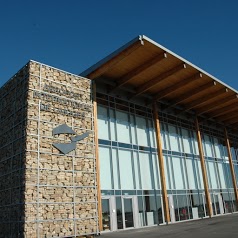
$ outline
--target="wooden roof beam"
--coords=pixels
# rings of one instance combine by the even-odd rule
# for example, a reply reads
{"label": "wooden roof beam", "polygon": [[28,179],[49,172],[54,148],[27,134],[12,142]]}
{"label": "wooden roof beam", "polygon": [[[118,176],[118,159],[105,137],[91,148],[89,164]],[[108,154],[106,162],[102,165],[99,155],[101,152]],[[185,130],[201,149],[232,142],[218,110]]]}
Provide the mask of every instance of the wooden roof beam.
{"label": "wooden roof beam", "polygon": [[231,121],[233,119],[238,117],[238,113],[237,115],[238,111],[238,109],[235,109],[237,110],[232,113],[229,113],[219,117],[217,117],[217,120],[222,121],[226,124],[226,122]]}
{"label": "wooden roof beam", "polygon": [[[201,115],[205,113],[207,113],[211,111],[213,111],[219,107],[221,107],[221,105],[229,102],[230,100],[232,104],[232,101],[236,99],[237,101],[238,95],[236,94],[225,98],[211,103],[202,108],[201,112],[198,108],[197,113],[197,115]],[[228,107],[227,106],[227,105],[223,107],[224,108]]]}
{"label": "wooden roof beam", "polygon": [[187,111],[192,109],[198,106],[207,102],[208,101],[213,99],[221,94],[227,93],[228,91],[228,89],[221,89],[217,91],[212,93],[205,96],[203,96],[200,98],[199,98],[188,105],[186,106],[184,111]]}
{"label": "wooden roof beam", "polygon": [[212,82],[206,83],[206,84],[199,87],[191,92],[191,91],[185,93],[178,97],[177,97],[175,102],[170,104],[167,108],[167,109],[175,106],[190,98],[191,97],[192,97],[201,93],[202,91],[214,86],[216,86],[216,82],[214,81],[210,81]]}
{"label": "wooden roof beam", "polygon": [[179,90],[180,90],[180,88],[184,87],[190,84],[194,83],[194,80],[197,80],[202,78],[202,74],[201,73],[197,73],[192,76],[185,79],[171,86],[164,89],[155,95],[154,94],[153,100],[159,100]]}
{"label": "wooden roof beam", "polygon": [[143,42],[140,40],[138,41],[137,41],[121,52],[106,62],[101,66],[97,68],[93,71],[87,75],[87,78],[92,79],[98,78],[100,76],[110,68],[114,66],[122,60],[132,53],[140,47],[143,46]]}
{"label": "wooden roof beam", "polygon": [[220,116],[234,111],[237,110],[237,106],[238,106],[237,102],[234,103],[230,105],[225,108],[221,108],[216,110],[211,113],[213,114],[212,118],[215,118]]}
{"label": "wooden roof beam", "polygon": [[[238,120],[237,122],[232,124],[232,128],[229,129],[233,130],[238,130]],[[230,126],[230,125],[229,124],[229,126]]]}
{"label": "wooden roof beam", "polygon": [[138,67],[134,69],[119,79],[116,86],[112,88],[109,92],[111,92],[117,89],[130,82],[133,78],[137,76],[149,68],[158,63],[164,59],[167,58],[167,54],[165,52],[156,56],[151,59],[148,60],[144,63]]}
{"label": "wooden roof beam", "polygon": [[234,114],[230,114],[226,115],[227,116],[220,119],[220,120],[224,122],[226,124],[230,125],[234,124],[238,122],[238,112],[236,112],[235,116]]}
{"label": "wooden roof beam", "polygon": [[231,121],[227,121],[226,124],[227,125],[231,127],[232,127],[232,130],[234,125],[236,126],[238,122],[238,116],[235,120],[235,118]]}
{"label": "wooden roof beam", "polygon": [[224,115],[228,113],[230,113],[234,111],[238,110],[237,105],[238,105],[236,101],[235,103],[231,104],[231,105],[220,108],[212,112],[213,115],[209,117],[203,119],[202,122],[208,121],[208,120],[217,118],[218,117],[222,115]]}
{"label": "wooden roof beam", "polygon": [[145,92],[154,87],[166,79],[170,76],[186,68],[186,64],[184,63],[183,63],[171,69],[152,79],[147,82],[136,88],[136,93],[131,96],[130,99],[131,99]]}

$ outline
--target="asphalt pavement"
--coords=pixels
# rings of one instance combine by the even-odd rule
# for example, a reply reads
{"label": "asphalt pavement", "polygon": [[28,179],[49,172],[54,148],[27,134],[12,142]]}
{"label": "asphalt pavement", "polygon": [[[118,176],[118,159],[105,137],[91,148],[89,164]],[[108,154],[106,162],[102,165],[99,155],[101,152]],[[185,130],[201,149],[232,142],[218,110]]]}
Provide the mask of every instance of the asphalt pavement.
{"label": "asphalt pavement", "polygon": [[185,222],[181,222],[167,225],[162,225],[156,226],[137,229],[133,229],[113,232],[105,233],[101,234],[100,238],[238,238],[238,213],[233,213],[235,214],[230,214],[197,220]]}

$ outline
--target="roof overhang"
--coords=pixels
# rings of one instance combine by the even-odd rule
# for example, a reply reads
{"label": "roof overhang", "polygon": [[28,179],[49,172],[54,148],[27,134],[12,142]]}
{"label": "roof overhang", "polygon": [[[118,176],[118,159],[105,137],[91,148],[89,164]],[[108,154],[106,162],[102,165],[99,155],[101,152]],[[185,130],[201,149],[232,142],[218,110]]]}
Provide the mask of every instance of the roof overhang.
{"label": "roof overhang", "polygon": [[111,82],[113,86],[110,88],[109,92],[124,88],[131,89],[127,99],[130,99],[145,95],[150,97],[149,104],[155,101],[168,101],[170,105],[169,107],[178,106],[184,110],[181,111],[191,111],[200,117],[202,115],[209,119],[213,119],[227,126],[231,126],[238,129],[238,92],[218,79],[196,66],[162,46],[147,37],[143,35],[137,37],[82,73],[81,75],[96,81],[105,80]]}

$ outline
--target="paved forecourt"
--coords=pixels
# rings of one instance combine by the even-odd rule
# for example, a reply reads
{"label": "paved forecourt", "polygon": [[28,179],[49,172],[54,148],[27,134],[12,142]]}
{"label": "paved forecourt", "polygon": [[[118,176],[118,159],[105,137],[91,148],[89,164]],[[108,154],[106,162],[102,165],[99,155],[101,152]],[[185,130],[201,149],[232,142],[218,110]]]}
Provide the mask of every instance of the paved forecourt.
{"label": "paved forecourt", "polygon": [[122,231],[116,232],[105,233],[100,236],[103,238],[135,238],[159,238],[157,237],[169,238],[223,238],[227,237],[232,238],[238,238],[238,213],[214,217],[211,219],[208,218],[204,219],[167,225],[163,225],[147,228],[126,230]]}

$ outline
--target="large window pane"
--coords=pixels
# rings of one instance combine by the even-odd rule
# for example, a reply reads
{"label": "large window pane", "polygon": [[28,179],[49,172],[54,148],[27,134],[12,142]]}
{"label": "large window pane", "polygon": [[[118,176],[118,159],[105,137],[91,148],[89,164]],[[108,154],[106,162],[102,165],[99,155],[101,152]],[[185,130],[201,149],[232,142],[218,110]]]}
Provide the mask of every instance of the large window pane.
{"label": "large window pane", "polygon": [[114,110],[110,109],[110,131],[111,137],[110,137],[112,141],[116,141],[116,123],[115,114]]}
{"label": "large window pane", "polygon": [[235,163],[234,166],[235,173],[236,177],[237,185],[238,183],[238,164]]}
{"label": "large window pane", "polygon": [[209,157],[213,157],[212,148],[212,144],[209,137],[210,136],[204,135],[204,139],[203,143],[205,148],[205,155]]}
{"label": "large window pane", "polygon": [[98,116],[97,115],[98,121],[98,138],[101,139],[109,140],[109,129],[108,116],[107,109],[106,107],[98,106],[97,110]]}
{"label": "large window pane", "polygon": [[194,194],[196,193],[192,194],[191,194],[192,210],[192,214],[193,218],[200,217],[204,217],[205,215],[205,210],[203,209],[205,209],[203,201],[203,195],[199,194]]}
{"label": "large window pane", "polygon": [[225,213],[230,213],[234,211],[233,203],[232,199],[232,195],[228,193],[222,193],[223,200],[224,204],[224,209]]}
{"label": "large window pane", "polygon": [[134,152],[133,155],[134,167],[135,181],[136,189],[141,189],[140,182],[140,175],[139,170],[140,172],[138,161],[138,152]]}
{"label": "large window pane", "polygon": [[134,227],[134,223],[133,210],[133,205],[132,198],[123,198],[124,205],[124,209],[125,223],[125,228]]}
{"label": "large window pane", "polygon": [[159,166],[158,159],[156,154],[152,154],[153,168],[154,173],[154,177],[155,189],[160,189],[160,179]]}
{"label": "large window pane", "polygon": [[158,223],[157,219],[158,217],[157,213],[156,204],[155,196],[146,196],[144,197],[145,205],[145,211],[146,225],[150,226]]}
{"label": "large window pane", "polygon": [[188,177],[189,189],[195,189],[197,188],[196,181],[196,175],[194,167],[194,161],[191,159],[186,159],[187,175]]}
{"label": "large window pane", "polygon": [[132,142],[133,144],[137,144],[136,135],[136,128],[134,115],[130,115],[131,130],[131,134]]}
{"label": "large window pane", "polygon": [[158,218],[158,223],[160,224],[164,222],[163,219],[162,204],[162,197],[158,195],[157,194],[156,199],[157,210]]}
{"label": "large window pane", "polygon": [[132,159],[132,155],[131,151],[125,150],[121,150],[120,148],[119,153],[119,163],[120,173],[121,185],[121,189],[134,189],[133,174]]}
{"label": "large window pane", "polygon": [[156,147],[155,130],[153,126],[153,124],[151,120],[148,120],[149,127],[150,141],[150,146],[152,147]]}
{"label": "large window pane", "polygon": [[144,209],[143,204],[144,197],[140,196],[138,196],[138,206],[139,214],[138,218],[139,226],[141,227],[145,226],[145,213]]}
{"label": "large window pane", "polygon": [[228,161],[228,154],[227,147],[223,145],[223,153],[224,159]]}
{"label": "large window pane", "polygon": [[162,144],[162,148],[165,149],[169,149],[168,146],[168,132],[165,127],[166,127],[164,123],[160,123],[161,138]]}
{"label": "large window pane", "polygon": [[215,169],[215,165],[213,161],[207,161],[208,169],[209,167],[210,182],[210,187],[214,189],[217,189],[218,187],[217,178]]}
{"label": "large window pane", "polygon": [[176,131],[176,127],[171,125],[168,125],[169,131],[170,148],[173,151],[179,151],[179,142],[178,138],[179,139],[178,135]]}
{"label": "large window pane", "polygon": [[111,224],[110,217],[110,203],[109,199],[102,199],[102,217],[103,229],[104,231],[108,231],[111,230],[111,227],[110,222]]}
{"label": "large window pane", "polygon": [[191,143],[191,139],[189,137],[189,131],[184,129],[182,129],[182,134],[183,142],[184,152],[188,153],[192,153]]}
{"label": "large window pane", "polygon": [[182,158],[173,156],[172,158],[173,164],[174,178],[176,189],[182,189],[186,188],[184,186],[184,179],[183,181],[184,176],[182,162]]}
{"label": "large window pane", "polygon": [[116,111],[117,125],[117,137],[118,141],[126,143],[130,143],[130,132],[129,127],[128,114],[124,112],[118,111]]}
{"label": "large window pane", "polygon": [[164,158],[164,165],[165,173],[166,181],[166,185],[168,189],[175,189],[174,181],[172,175],[173,175],[172,170],[171,161],[171,157],[169,156],[165,156],[167,155],[163,156]]}
{"label": "large window pane", "polygon": [[222,158],[222,148],[220,144],[219,143],[218,139],[216,138],[214,138],[214,146],[217,159],[218,158]]}
{"label": "large window pane", "polygon": [[123,223],[122,208],[121,197],[116,197],[116,204],[117,220],[117,229],[123,229]]}
{"label": "large window pane", "polygon": [[232,178],[231,173],[230,166],[228,160],[226,163],[226,160],[224,164],[223,162],[223,171],[227,171],[225,172],[226,176],[225,175],[226,182],[226,186],[229,188],[233,188]]}
{"label": "large window pane", "polygon": [[204,189],[203,175],[202,172],[201,164],[200,160],[196,160],[194,161],[196,166],[196,170],[198,175],[197,178],[198,176],[198,182],[199,182],[198,184],[200,189]]}
{"label": "large window pane", "polygon": [[193,131],[193,136],[192,140],[193,146],[193,153],[197,155],[199,154],[198,146],[197,137],[196,133],[194,132]]}
{"label": "large window pane", "polygon": [[219,162],[217,165],[218,165],[218,169],[219,173],[220,181],[221,184],[220,185],[222,189],[225,189],[226,187],[225,177],[225,173],[224,169],[223,164]]}
{"label": "large window pane", "polygon": [[111,167],[110,152],[109,148],[101,147],[99,147],[99,151],[100,169],[100,173],[101,189],[104,190],[108,190],[113,188],[112,185],[112,180]]}
{"label": "large window pane", "polygon": [[114,189],[118,189],[120,188],[119,185],[119,177],[118,168],[117,153],[116,149],[112,149],[112,157],[113,171],[114,187]]}
{"label": "large window pane", "polygon": [[136,120],[137,132],[137,137],[138,143],[139,145],[148,146],[148,136],[146,123],[146,119],[142,117],[136,116]]}
{"label": "large window pane", "polygon": [[236,161],[236,155],[235,150],[232,146],[231,149],[232,160]]}
{"label": "large window pane", "polygon": [[141,181],[142,185],[142,189],[147,190],[149,190],[153,188],[152,183],[152,174],[153,174],[152,170],[151,159],[149,154],[147,153],[140,152],[139,155],[140,167]]}
{"label": "large window pane", "polygon": [[180,220],[185,220],[189,219],[189,214],[187,200],[187,196],[185,195],[177,195],[177,197],[178,211]]}

